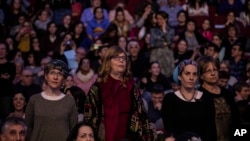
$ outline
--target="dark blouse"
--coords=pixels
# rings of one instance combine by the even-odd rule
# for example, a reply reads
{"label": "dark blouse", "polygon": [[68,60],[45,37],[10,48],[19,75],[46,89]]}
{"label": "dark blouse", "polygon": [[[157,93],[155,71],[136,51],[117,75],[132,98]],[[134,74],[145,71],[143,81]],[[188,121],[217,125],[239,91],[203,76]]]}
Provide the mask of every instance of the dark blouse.
{"label": "dark blouse", "polygon": [[164,125],[166,132],[176,133],[178,135],[177,136],[186,132],[193,132],[199,134],[204,141],[215,141],[215,135],[214,118],[214,114],[210,111],[212,111],[213,107],[212,99],[208,98],[207,96],[203,94],[200,99],[199,99],[194,102],[188,102],[181,99],[174,93],[170,93],[166,95],[165,96],[163,101],[162,110],[162,114]]}
{"label": "dark blouse", "polygon": [[221,88],[221,93],[219,94],[215,94],[211,93],[204,88],[202,87],[199,89],[206,95],[212,98],[213,100],[214,106],[215,122],[217,134],[217,139],[219,140],[223,140],[227,139],[232,140],[234,133],[235,129],[238,128],[239,128],[240,123],[239,112],[237,108],[236,104],[234,100],[233,94],[229,91],[223,88]]}

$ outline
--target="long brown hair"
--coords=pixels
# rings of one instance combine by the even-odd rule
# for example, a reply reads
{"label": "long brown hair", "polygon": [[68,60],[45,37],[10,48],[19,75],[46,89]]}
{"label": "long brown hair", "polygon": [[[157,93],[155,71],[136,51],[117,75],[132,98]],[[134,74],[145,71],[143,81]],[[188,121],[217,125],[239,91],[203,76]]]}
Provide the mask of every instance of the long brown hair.
{"label": "long brown hair", "polygon": [[[98,77],[97,82],[106,82],[107,79],[111,72],[111,61],[112,57],[116,56],[123,53],[127,58],[126,52],[124,51],[119,47],[110,47],[107,51],[102,63],[100,69],[98,73]],[[124,73],[123,76],[122,83],[124,84],[127,80],[131,79],[132,75],[131,71],[130,70],[130,62],[128,59],[126,63],[126,68]]]}

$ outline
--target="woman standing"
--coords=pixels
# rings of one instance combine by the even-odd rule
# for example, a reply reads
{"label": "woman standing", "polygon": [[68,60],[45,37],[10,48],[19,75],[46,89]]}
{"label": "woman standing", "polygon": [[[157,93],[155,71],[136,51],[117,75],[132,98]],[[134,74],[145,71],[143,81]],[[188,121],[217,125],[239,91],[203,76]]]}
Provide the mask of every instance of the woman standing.
{"label": "woman standing", "polygon": [[[139,89],[136,89],[134,83],[130,69],[130,63],[126,54],[121,48],[117,47],[110,47],[107,51],[99,72],[97,82],[92,86],[85,102],[84,121],[89,124],[93,126],[96,133],[98,132],[98,135],[101,140],[110,141],[118,141],[123,139],[151,141],[153,138],[152,131],[149,125],[147,115],[142,105],[142,101],[140,95]],[[140,120],[140,124],[138,123]]]}
{"label": "woman standing", "polygon": [[125,14],[123,9],[119,7],[119,8],[116,9],[115,18],[112,22],[117,25],[118,29],[118,35],[121,36],[128,37],[131,26],[128,20],[125,19]]}
{"label": "woman standing", "polygon": [[199,65],[201,85],[201,89],[200,89],[204,94],[213,98],[214,108],[215,122],[217,134],[217,141],[228,141],[230,140],[230,136],[232,136],[240,121],[238,116],[239,116],[233,95],[228,91],[226,89],[220,88],[217,84],[218,78],[219,62],[211,57],[204,57],[199,60]]}
{"label": "woman standing", "polygon": [[150,58],[150,62],[154,61],[158,61],[160,65],[162,68],[161,72],[166,76],[169,77],[172,73],[173,68],[174,70],[174,59],[173,52],[170,47],[170,46],[174,37],[174,29],[168,26],[167,22],[168,18],[168,14],[162,11],[159,11],[156,15],[157,22],[157,26],[156,28],[152,28],[150,32],[150,42],[152,49]]}
{"label": "woman standing", "polygon": [[213,117],[213,112],[211,112],[213,107],[212,99],[209,98],[200,91],[196,90],[196,86],[198,79],[198,66],[196,62],[191,60],[184,60],[175,69],[173,74],[175,82],[180,84],[180,90],[177,90],[176,92],[165,95],[162,106],[162,115],[165,129],[167,133],[174,133],[178,136],[187,132],[192,132],[196,133],[200,135],[204,141],[214,141],[215,137],[215,130]]}
{"label": "woman standing", "polygon": [[77,122],[77,110],[74,99],[65,95],[65,94],[61,93],[60,89],[62,85],[68,74],[68,68],[66,64],[60,60],[52,60],[45,68],[45,81],[46,85],[44,91],[39,94],[33,95],[30,99],[26,109],[25,117],[27,126],[29,131],[29,135],[30,141],[65,141],[70,131],[74,126]]}

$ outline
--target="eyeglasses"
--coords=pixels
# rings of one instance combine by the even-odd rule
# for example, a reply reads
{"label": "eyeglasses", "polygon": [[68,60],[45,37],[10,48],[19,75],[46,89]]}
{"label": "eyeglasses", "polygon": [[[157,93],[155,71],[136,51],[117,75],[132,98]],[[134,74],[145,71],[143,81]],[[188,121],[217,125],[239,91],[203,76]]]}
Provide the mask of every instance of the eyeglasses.
{"label": "eyeglasses", "polygon": [[59,72],[51,71],[50,70],[49,75],[55,76],[59,76],[62,77],[64,75],[63,72]]}
{"label": "eyeglasses", "polygon": [[211,70],[211,69],[204,71],[204,73],[210,73],[208,74],[214,73],[218,73],[218,69],[214,68],[214,69]]}
{"label": "eyeglasses", "polygon": [[128,61],[128,57],[126,56],[113,56],[112,59],[114,59],[116,61]]}

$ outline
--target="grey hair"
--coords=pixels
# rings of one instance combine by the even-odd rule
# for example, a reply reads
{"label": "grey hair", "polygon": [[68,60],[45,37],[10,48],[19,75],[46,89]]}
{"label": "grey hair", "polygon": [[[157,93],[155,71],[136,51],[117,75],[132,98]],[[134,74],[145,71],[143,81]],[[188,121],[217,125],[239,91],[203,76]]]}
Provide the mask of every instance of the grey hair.
{"label": "grey hair", "polygon": [[0,134],[4,133],[8,128],[9,126],[14,125],[20,125],[24,127],[25,133],[26,135],[27,131],[27,127],[24,120],[21,118],[15,117],[12,117],[5,119],[1,125],[1,133]]}

